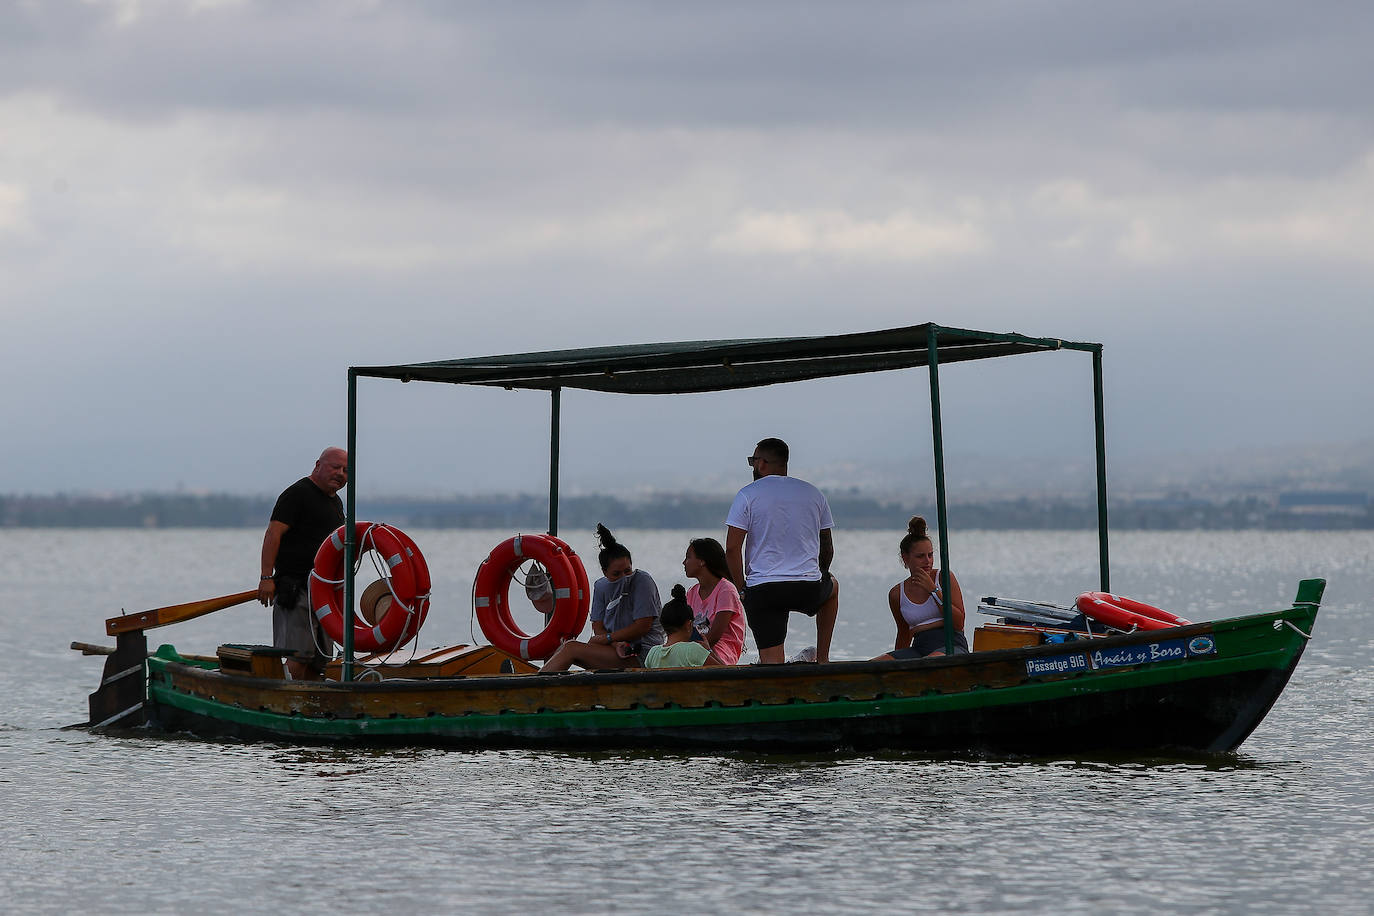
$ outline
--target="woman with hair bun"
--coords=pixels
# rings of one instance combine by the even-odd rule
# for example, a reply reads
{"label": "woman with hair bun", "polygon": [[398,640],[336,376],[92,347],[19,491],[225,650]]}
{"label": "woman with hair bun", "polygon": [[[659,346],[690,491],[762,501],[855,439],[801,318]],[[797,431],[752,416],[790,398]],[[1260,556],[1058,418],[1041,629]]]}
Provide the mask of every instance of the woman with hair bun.
{"label": "woman with hair bun", "polygon": [[[945,654],[944,621],[944,604],[940,591],[940,571],[934,567],[934,550],[924,518],[915,516],[910,519],[907,533],[900,542],[899,555],[908,572],[907,578],[892,587],[889,593],[889,603],[896,627],[895,649],[879,659],[898,659],[915,658]],[[965,623],[965,609],[961,590],[957,579],[951,571],[949,605],[952,617],[954,654],[966,654],[969,650],[963,631]]]}
{"label": "woman with hair bun", "polygon": [[587,641],[567,641],[553,654],[541,670],[545,672],[565,671],[575,663],[589,669],[609,669],[641,667],[649,649],[664,642],[665,636],[660,620],[661,599],[655,582],[647,572],[634,569],[630,552],[603,524],[598,523],[596,531],[601,548],[597,557],[604,576],[594,583],[589,617],[594,631]]}

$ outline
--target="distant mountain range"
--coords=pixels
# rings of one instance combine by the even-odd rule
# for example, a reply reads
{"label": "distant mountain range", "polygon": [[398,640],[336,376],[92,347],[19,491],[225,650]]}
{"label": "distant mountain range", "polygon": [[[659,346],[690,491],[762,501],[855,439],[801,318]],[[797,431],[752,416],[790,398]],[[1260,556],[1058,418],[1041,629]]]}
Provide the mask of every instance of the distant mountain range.
{"label": "distant mountain range", "polygon": [[[1118,458],[1108,454],[1109,491],[1113,497],[1152,498],[1183,495],[1213,501],[1252,496],[1275,498],[1280,492],[1300,490],[1353,490],[1374,493],[1374,439],[1355,443],[1202,453]],[[961,500],[1077,498],[1092,495],[1096,484],[1093,454],[1017,457],[1009,447],[990,453],[948,453],[945,458],[948,498]],[[912,494],[933,491],[932,458],[928,453],[887,460],[866,455],[862,462],[843,462],[806,469],[801,474],[828,492],[841,491],[885,499],[910,499]],[[672,476],[656,482],[642,482],[634,491],[643,496],[657,492],[732,493],[744,482],[738,477]],[[623,480],[586,481],[572,492],[626,492]]]}
{"label": "distant mountain range", "polygon": [[[1353,445],[1118,461],[1110,467],[1110,515],[1114,527],[1147,529],[1284,527],[1293,528],[1374,528],[1374,440]],[[951,523],[966,528],[1090,528],[1096,524],[1093,464],[1089,459],[1027,458],[1012,461],[1003,455],[949,455],[946,460]],[[0,495],[0,527],[256,527],[265,524],[274,496],[179,492],[175,493]],[[629,488],[613,480],[602,488],[565,486],[559,503],[562,524],[587,527],[607,517],[626,527],[698,529],[720,525],[740,480],[693,479]],[[935,517],[931,461],[912,460],[818,467],[809,477],[826,491],[837,519],[850,528],[897,528],[913,512]],[[486,527],[537,530],[547,524],[547,495],[539,493],[433,495],[359,494],[359,515],[423,527]]]}

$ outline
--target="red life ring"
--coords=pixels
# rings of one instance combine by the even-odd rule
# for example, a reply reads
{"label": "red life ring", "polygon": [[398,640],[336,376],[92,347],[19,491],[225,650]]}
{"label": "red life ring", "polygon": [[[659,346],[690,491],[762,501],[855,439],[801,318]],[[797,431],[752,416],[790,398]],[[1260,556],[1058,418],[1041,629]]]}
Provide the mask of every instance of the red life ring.
{"label": "red life ring", "polygon": [[431,588],[431,582],[430,571],[423,555],[414,541],[406,534],[398,528],[387,526],[387,530],[396,535],[406,550],[407,555],[412,562],[415,574],[417,594],[425,599],[427,606]]}
{"label": "red life ring", "polygon": [[1136,600],[1104,592],[1090,592],[1079,595],[1075,602],[1076,609],[1084,615],[1114,628],[1125,630],[1137,629],[1144,630],[1155,630],[1187,625],[1192,622],[1171,613]]}
{"label": "red life ring", "polygon": [[[474,608],[480,627],[493,646],[522,659],[547,659],[566,640],[578,635],[586,624],[591,600],[589,581],[581,560],[563,541],[548,535],[532,534],[516,536],[497,545],[479,567],[474,584]],[[539,562],[548,572],[554,591],[554,609],[548,624],[535,636],[527,635],[515,622],[509,609],[509,587],[519,566],[529,560]]]}
{"label": "red life ring", "polygon": [[[427,615],[430,596],[430,573],[422,554],[414,541],[398,529],[378,523],[360,521],[355,523],[354,536],[358,557],[366,550],[375,550],[386,566],[393,600],[392,609],[373,625],[353,614],[353,641],[355,649],[373,653],[390,651],[406,643],[417,634]],[[317,553],[309,584],[311,606],[325,633],[336,643],[343,643],[344,623],[343,599],[344,585],[344,534],[347,526],[340,526],[322,543]]]}
{"label": "red life ring", "polygon": [[[584,613],[589,613],[592,592],[591,585],[585,566],[569,543],[553,535],[543,535],[565,551],[571,561],[577,579],[578,595],[578,602],[585,609]],[[580,633],[582,627],[580,625],[577,632]],[[585,625],[585,616],[582,623]]]}

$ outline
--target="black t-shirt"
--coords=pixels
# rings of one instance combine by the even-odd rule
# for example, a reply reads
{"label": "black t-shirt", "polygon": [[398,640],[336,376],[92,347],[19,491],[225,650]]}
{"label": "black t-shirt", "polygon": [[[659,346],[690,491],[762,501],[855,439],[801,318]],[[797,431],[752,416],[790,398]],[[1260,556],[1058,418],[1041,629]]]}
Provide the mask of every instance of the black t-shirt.
{"label": "black t-shirt", "polygon": [[271,513],[271,520],[283,523],[288,526],[281,539],[275,566],[276,573],[303,579],[308,576],[320,545],[334,530],[344,524],[345,518],[342,500],[337,494],[330,496],[318,487],[308,476],[297,481],[281,493]]}

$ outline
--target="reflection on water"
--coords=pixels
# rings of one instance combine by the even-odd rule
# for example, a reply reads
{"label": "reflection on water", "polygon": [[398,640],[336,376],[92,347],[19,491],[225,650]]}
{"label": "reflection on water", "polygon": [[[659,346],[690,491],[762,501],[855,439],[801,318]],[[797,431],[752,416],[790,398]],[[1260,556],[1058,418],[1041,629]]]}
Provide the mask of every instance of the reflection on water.
{"label": "reflection on water", "polygon": [[[0,719],[0,806],[5,850],[0,892],[12,911],[184,912],[188,909],[516,912],[542,908],[582,912],[676,910],[851,912],[1366,912],[1374,786],[1365,758],[1372,700],[1374,544],[1367,534],[1124,534],[1113,540],[1115,590],[1204,619],[1286,604],[1303,575],[1326,575],[1331,580],[1315,637],[1287,692],[1239,756],[1216,758],[943,758],[897,753],[859,756],[358,749],[203,741],[138,733],[103,738],[61,727],[81,718],[102,662],[66,650],[71,639],[102,643],[103,616],[242,590],[254,571],[259,532],[2,532],[0,538],[0,606],[16,643],[1,676],[8,703]],[[1095,583],[1095,543],[1091,534],[968,532],[951,545],[970,604],[983,593],[1066,601]],[[847,600],[836,642],[844,657],[865,657],[892,639],[884,592],[899,577],[894,534],[849,533],[838,539]],[[506,532],[414,532],[436,574],[433,643],[468,641],[468,596],[475,565]],[[153,634],[193,651],[265,637],[271,622],[264,608],[248,604]],[[625,533],[637,561],[668,588],[690,532]],[[83,563],[53,569],[55,555],[82,557]]]}

